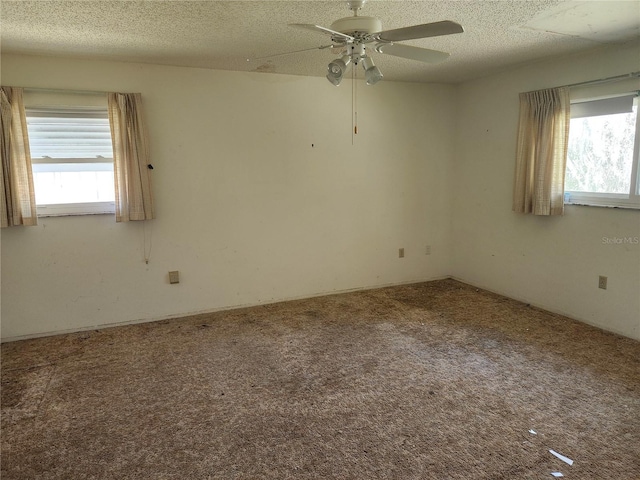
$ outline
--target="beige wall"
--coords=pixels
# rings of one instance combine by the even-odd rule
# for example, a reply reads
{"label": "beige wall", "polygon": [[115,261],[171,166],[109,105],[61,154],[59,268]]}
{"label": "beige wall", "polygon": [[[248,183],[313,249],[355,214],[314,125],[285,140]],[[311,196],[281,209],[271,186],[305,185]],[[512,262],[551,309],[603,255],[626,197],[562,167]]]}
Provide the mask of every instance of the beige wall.
{"label": "beige wall", "polygon": [[[603,238],[640,237],[640,211],[574,206],[567,206],[564,217],[542,218],[511,213],[511,207],[516,133],[518,118],[518,93],[538,89],[607,77],[640,70],[640,45],[634,43],[605,48],[592,53],[535,64],[461,85],[458,91],[457,153],[452,188],[454,211],[452,230],[452,275],[465,281],[633,338],[640,338],[640,244],[603,244]],[[608,276],[608,290],[598,289],[598,275]]]}
{"label": "beige wall", "polygon": [[[450,210],[448,187],[454,147],[454,87],[383,82],[373,87],[359,86],[359,132],[352,146],[351,125],[351,90],[348,82],[337,89],[324,79],[97,61],[3,55],[1,84],[52,88],[142,92],[151,138],[157,218],[146,226],[153,242],[150,264],[143,262],[143,227],[139,223],[117,224],[111,216],[41,218],[37,227],[2,229],[2,339],[102,326],[362,288],[440,278],[449,275]],[[168,285],[167,271],[180,270],[181,284]],[[405,247],[406,258],[398,259],[399,247]],[[432,245],[432,255],[424,255],[426,244]]]}
{"label": "beige wall", "polygon": [[[158,218],[147,226],[152,238],[151,263],[143,263],[143,227],[137,223],[117,224],[108,215],[42,219],[38,227],[2,229],[2,339],[145,320],[346,290],[454,276],[462,280],[634,338],[640,338],[640,246],[603,244],[602,238],[640,236],[640,211],[570,206],[563,218],[542,218],[512,214],[511,201],[519,92],[640,70],[637,43],[527,66],[456,86],[381,83],[359,89],[359,134],[351,145],[350,87],[333,88],[325,79],[213,71],[134,64],[11,56],[2,56],[2,83],[49,88],[142,91],[150,127]],[[168,285],[167,270],[181,270],[181,284]],[[610,277],[607,291],[597,289],[598,274]],[[400,246],[406,248],[406,259],[397,259]],[[426,244],[432,245],[432,256],[423,255]],[[182,101],[172,99],[176,91],[185,94]]]}

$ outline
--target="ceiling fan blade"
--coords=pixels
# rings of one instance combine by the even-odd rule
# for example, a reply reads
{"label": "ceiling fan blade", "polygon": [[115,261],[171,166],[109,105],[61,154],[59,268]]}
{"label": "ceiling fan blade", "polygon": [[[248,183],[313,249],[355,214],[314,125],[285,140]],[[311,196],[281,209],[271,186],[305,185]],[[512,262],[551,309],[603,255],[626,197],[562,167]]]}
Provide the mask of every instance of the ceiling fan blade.
{"label": "ceiling fan blade", "polygon": [[333,38],[340,39],[344,41],[353,41],[354,37],[317,25],[309,24],[289,24],[289,26],[302,29],[314,31],[318,33],[328,34]]}
{"label": "ceiling fan blade", "polygon": [[346,44],[330,44],[326,45],[304,49],[280,53],[259,57],[247,58],[247,62],[266,59],[274,57],[282,56],[299,53],[316,50],[332,49],[338,49],[342,48]]}
{"label": "ceiling fan blade", "polygon": [[426,63],[438,63],[447,59],[450,55],[449,53],[401,44],[385,44],[384,43],[376,45],[376,51],[380,53],[386,54],[418,61]]}
{"label": "ceiling fan blade", "polygon": [[423,38],[446,35],[460,33],[464,32],[463,27],[457,23],[450,21],[442,21],[431,23],[418,25],[385,31],[374,34],[374,37],[382,41],[392,42]]}

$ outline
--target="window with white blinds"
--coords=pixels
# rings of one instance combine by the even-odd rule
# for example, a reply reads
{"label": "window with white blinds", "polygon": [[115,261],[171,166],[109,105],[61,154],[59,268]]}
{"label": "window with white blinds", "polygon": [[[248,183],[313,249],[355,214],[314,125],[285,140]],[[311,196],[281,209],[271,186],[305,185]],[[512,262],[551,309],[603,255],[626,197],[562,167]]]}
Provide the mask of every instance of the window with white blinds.
{"label": "window with white blinds", "polygon": [[106,107],[27,107],[26,112],[34,178],[34,184],[39,215],[64,215],[114,212],[113,156],[109,121]]}

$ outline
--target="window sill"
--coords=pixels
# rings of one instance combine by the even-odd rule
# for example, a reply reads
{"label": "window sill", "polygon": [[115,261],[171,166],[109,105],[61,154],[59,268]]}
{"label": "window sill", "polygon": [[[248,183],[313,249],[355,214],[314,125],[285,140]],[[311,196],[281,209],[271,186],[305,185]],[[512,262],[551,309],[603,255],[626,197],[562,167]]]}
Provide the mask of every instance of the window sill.
{"label": "window sill", "polygon": [[583,202],[573,202],[567,203],[565,202],[565,206],[593,207],[602,208],[616,209],[635,210],[640,210],[640,205],[611,205],[595,204]]}
{"label": "window sill", "polygon": [[115,215],[115,202],[93,202],[91,203],[57,204],[39,205],[37,207],[37,217],[43,217],[72,216],[95,215]]}
{"label": "window sill", "polygon": [[564,205],[572,205],[621,209],[627,209],[636,210],[640,209],[640,196],[636,195],[607,193],[583,192],[566,191],[564,198]]}

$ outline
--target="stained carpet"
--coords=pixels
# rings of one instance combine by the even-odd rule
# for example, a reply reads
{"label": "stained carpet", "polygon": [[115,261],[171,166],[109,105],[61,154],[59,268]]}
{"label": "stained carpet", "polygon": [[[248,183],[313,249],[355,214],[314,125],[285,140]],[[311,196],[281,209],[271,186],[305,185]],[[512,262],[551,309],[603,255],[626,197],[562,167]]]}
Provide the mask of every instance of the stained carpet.
{"label": "stained carpet", "polygon": [[[640,343],[450,280],[307,299],[159,322],[8,343],[2,346],[2,409],[1,479],[498,479],[544,479],[559,471],[568,479],[640,479]],[[575,461],[571,466],[548,453],[551,448]]]}

